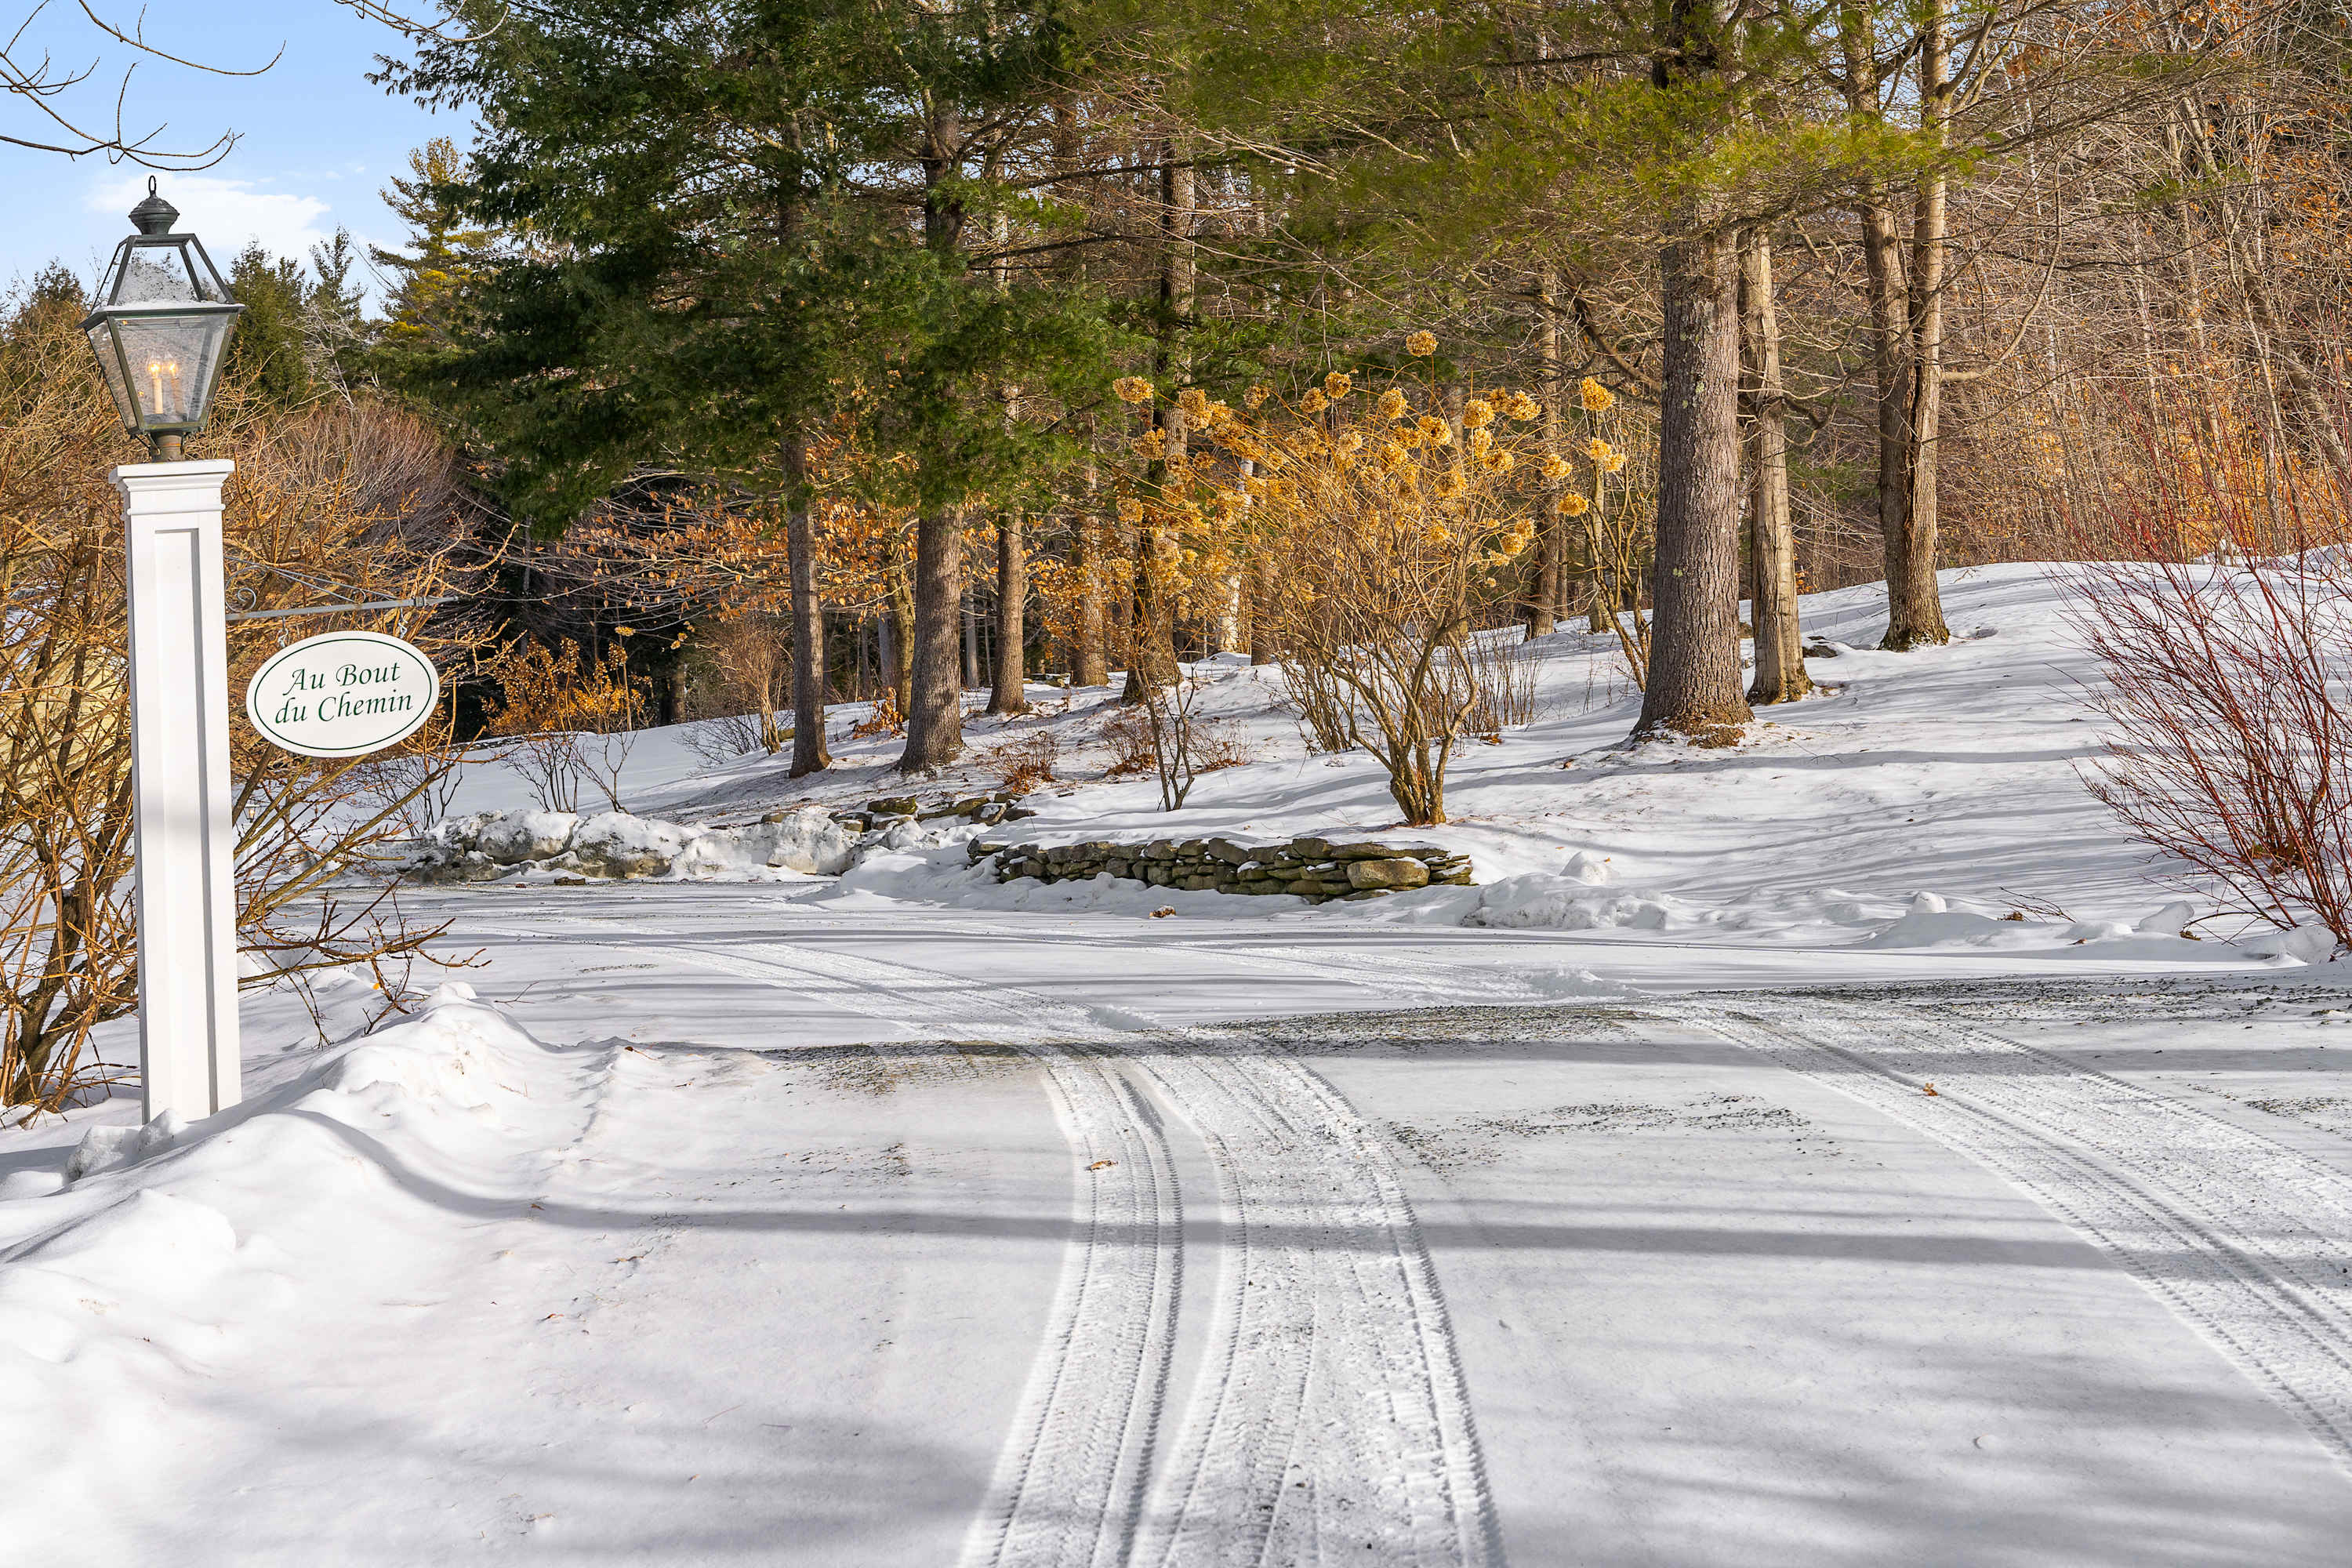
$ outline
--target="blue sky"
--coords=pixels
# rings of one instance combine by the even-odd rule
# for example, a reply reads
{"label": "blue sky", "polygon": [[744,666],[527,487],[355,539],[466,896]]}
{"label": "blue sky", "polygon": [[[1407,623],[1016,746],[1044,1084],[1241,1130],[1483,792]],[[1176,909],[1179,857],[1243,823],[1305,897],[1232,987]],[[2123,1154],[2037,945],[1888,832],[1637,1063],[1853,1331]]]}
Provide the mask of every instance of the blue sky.
{"label": "blue sky", "polygon": [[[218,67],[251,69],[285,47],[279,63],[259,76],[216,76],[138,55],[92,30],[76,8],[52,6],[11,54],[25,64],[45,48],[59,66],[98,64],[96,75],[53,104],[71,118],[110,124],[124,67],[136,60],[123,114],[127,128],[165,127],[158,145],[199,148],[228,130],[241,138],[221,163],[199,173],[162,173],[159,185],[222,266],[249,237],[296,256],[342,224],[361,241],[397,245],[403,230],[378,196],[391,174],[405,173],[408,150],[440,133],[466,143],[471,126],[462,115],[432,114],[363,80],[376,53],[404,51],[400,36],[328,0],[232,1],[214,7],[156,7],[149,12],[147,39],[161,48]],[[51,258],[62,259],[89,281],[130,226],[125,214],[145,191],[146,169],[0,146],[0,287],[30,276]],[[19,100],[0,98],[0,134],[43,139],[56,131]],[[129,30],[138,15],[135,1],[93,0],[100,15]],[[0,0],[11,27],[34,0]]]}

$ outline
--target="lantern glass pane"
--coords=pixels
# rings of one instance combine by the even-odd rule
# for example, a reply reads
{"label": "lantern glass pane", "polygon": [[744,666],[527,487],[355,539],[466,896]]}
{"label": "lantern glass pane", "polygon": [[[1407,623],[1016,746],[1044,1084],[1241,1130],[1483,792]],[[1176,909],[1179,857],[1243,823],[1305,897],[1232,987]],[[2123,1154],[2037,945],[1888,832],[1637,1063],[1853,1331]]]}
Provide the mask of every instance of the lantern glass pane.
{"label": "lantern glass pane", "polygon": [[200,316],[117,317],[113,321],[130,374],[129,393],[138,407],[140,426],[150,429],[194,426],[201,422],[216,374],[219,357],[234,321],[224,313]]}
{"label": "lantern glass pane", "polygon": [[194,301],[199,296],[186,268],[184,253],[179,247],[132,246],[125,251],[121,270],[106,300],[115,304],[146,304]]}
{"label": "lantern glass pane", "polygon": [[125,428],[137,429],[140,424],[139,414],[124,378],[110,325],[103,321],[87,328],[87,333],[100,367],[103,378]]}
{"label": "lantern glass pane", "polygon": [[132,237],[119,254],[112,274],[102,284],[100,298],[107,305],[131,305],[190,302],[222,303],[231,300],[227,289],[193,236],[173,236],[156,238]]}

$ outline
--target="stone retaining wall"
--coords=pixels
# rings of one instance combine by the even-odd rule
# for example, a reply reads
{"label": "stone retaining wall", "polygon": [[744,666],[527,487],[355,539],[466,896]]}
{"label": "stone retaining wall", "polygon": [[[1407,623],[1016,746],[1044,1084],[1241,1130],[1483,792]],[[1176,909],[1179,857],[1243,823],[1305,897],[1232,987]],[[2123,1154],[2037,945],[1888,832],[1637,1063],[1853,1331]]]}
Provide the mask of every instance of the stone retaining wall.
{"label": "stone retaining wall", "polygon": [[1297,837],[1280,844],[1246,845],[1223,837],[1122,844],[1098,841],[1047,847],[1010,844],[983,837],[971,841],[969,851],[974,863],[992,860],[997,881],[1033,878],[1048,883],[1104,874],[1174,889],[1248,895],[1290,894],[1318,903],[1333,899],[1364,900],[1433,884],[1471,885],[1470,858],[1435,845]]}

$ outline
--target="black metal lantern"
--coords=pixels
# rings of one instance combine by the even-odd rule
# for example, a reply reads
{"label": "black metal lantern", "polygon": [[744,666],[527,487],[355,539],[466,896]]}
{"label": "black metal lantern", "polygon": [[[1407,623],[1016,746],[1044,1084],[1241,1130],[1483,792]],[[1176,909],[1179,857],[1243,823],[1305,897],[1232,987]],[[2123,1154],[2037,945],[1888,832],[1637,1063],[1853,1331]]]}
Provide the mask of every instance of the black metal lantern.
{"label": "black metal lantern", "polygon": [[171,232],[179,212],[158,195],[152,177],[148,195],[129,215],[138,232],[121,242],[101,280],[95,308],[81,324],[98,356],[105,380],[128,432],[147,437],[155,461],[178,460],[182,437],[201,429],[242,304],[236,303],[195,235]]}

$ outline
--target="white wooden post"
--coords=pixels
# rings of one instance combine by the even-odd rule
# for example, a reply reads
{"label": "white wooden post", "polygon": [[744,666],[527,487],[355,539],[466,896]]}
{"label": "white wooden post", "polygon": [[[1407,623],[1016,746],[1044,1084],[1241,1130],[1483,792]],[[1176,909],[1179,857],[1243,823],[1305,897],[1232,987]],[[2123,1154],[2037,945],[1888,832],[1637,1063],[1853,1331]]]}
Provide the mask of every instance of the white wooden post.
{"label": "white wooden post", "polygon": [[192,1121],[233,1105],[240,1100],[235,875],[236,834],[231,807],[221,494],[233,462],[215,460],[123,466],[109,476],[124,499],[127,534],[142,1115],[148,1121],[168,1110]]}

